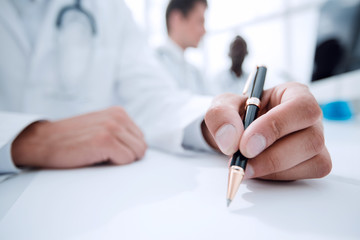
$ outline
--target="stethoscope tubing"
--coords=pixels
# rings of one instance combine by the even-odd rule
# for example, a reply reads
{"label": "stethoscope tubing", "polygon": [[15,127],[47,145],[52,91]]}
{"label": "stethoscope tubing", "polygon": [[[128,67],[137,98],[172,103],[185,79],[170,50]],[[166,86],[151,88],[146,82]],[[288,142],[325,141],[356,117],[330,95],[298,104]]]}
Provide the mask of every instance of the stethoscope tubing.
{"label": "stethoscope tubing", "polygon": [[64,17],[67,12],[72,11],[77,11],[85,16],[88,20],[91,28],[92,34],[94,37],[97,33],[97,30],[96,21],[93,15],[88,11],[82,7],[82,1],[80,0],[75,0],[75,3],[72,5],[65,6],[60,10],[55,23],[57,29],[60,29],[62,26]]}

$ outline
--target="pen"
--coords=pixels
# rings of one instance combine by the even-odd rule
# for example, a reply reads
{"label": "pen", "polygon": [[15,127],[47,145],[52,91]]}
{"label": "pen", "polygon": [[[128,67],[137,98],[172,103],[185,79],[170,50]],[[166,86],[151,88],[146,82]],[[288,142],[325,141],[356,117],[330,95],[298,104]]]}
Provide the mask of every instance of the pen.
{"label": "pen", "polygon": [[[260,108],[261,100],[267,69],[266,67],[262,66],[257,66],[256,71],[253,82],[251,92],[246,102],[246,109],[244,119],[243,121],[244,125],[244,130],[256,119],[258,111]],[[227,206],[229,206],[236,194],[245,174],[246,167],[248,159],[238,150],[233,156],[231,162],[229,172],[228,184],[227,195]],[[246,93],[253,76],[250,76],[244,90],[244,94]]]}

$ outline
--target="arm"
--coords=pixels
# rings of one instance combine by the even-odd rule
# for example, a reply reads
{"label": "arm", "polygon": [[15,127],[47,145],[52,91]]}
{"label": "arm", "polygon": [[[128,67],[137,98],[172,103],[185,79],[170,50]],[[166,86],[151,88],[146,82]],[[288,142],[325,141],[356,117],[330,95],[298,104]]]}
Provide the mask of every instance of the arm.
{"label": "arm", "polygon": [[139,159],[143,156],[146,149],[146,145],[141,131],[132,121],[123,109],[119,107],[113,107],[106,110],[87,114],[71,118],[53,122],[49,122],[45,121],[33,123],[26,128],[17,136],[12,145],[12,155],[14,162],[17,166],[49,168],[73,168],[82,167],[104,162],[110,162],[117,165],[127,164]]}
{"label": "arm", "polygon": [[[142,157],[147,146],[141,131],[123,108],[115,107],[106,110],[52,122],[44,121],[29,125],[32,121],[26,123],[9,137],[1,147],[6,153],[6,160],[1,160],[12,164],[10,171],[16,170],[15,165],[21,167],[70,168],[86,166],[107,161],[117,164],[123,164],[130,163]],[[165,98],[177,92],[167,80],[154,62],[147,46],[141,45],[142,39],[135,33],[130,32],[137,26],[125,23],[125,29],[121,33],[119,46],[123,47],[119,64],[118,78],[127,81],[120,81],[120,89],[119,94],[124,101],[125,105],[129,106],[130,112],[138,122],[143,124],[145,129],[155,145],[167,148],[163,143],[167,142],[177,150],[182,148],[183,126],[187,126],[191,122],[199,115],[198,110],[203,108],[202,115],[205,111],[203,102],[209,103],[208,100],[199,99],[200,107],[191,104],[195,101],[189,100],[190,93],[182,93],[180,98],[174,98],[163,104]],[[121,15],[122,9],[115,9],[114,14],[121,17],[128,18],[129,12]],[[194,112],[186,121],[178,116],[189,116],[188,111]],[[138,93],[145,96],[140,98],[133,90],[134,86]],[[167,141],[173,134],[177,136],[171,140]],[[138,48],[131,43],[140,44]],[[9,125],[13,126],[13,122],[9,120]],[[113,26],[109,26],[110,30],[113,30]],[[138,50],[132,52],[133,48]]]}
{"label": "arm", "polygon": [[322,113],[315,99],[305,85],[294,83],[287,83],[265,91],[262,98],[262,106],[259,112],[259,117],[245,131],[240,117],[244,114],[245,98],[231,94],[222,95],[216,98],[206,115],[205,120],[204,135],[209,144],[215,148],[219,149],[225,154],[231,156],[238,148],[246,157],[251,158],[248,163],[246,177],[279,180],[290,180],[325,177],[331,170],[331,159],[324,142],[324,136],[322,122]]}
{"label": "arm", "polygon": [[20,132],[30,124],[34,122],[39,120],[40,118],[39,116],[23,114],[6,112],[0,112],[0,144],[0,173],[15,173],[19,171],[19,170],[15,165],[12,158],[11,153],[11,147],[13,141]]}
{"label": "arm", "polygon": [[[117,75],[118,87],[117,92],[120,102],[124,106],[131,116],[144,132],[148,143],[153,147],[163,150],[182,154],[187,152],[183,145],[184,135],[184,130],[198,119],[205,116],[206,110],[210,105],[212,98],[201,96],[196,96],[186,91],[179,90],[174,82],[157,61],[150,50],[145,37],[139,30],[131,17],[128,9],[124,5],[119,7],[123,9],[121,15],[117,21],[123,23],[120,33]],[[202,134],[199,130],[199,138]]]}

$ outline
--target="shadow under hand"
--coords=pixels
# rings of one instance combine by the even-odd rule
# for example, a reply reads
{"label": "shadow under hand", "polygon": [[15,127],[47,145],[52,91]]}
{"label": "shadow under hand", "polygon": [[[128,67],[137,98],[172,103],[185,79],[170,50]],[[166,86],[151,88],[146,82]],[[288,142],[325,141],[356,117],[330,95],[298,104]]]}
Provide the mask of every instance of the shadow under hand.
{"label": "shadow under hand", "polygon": [[360,236],[360,230],[358,226],[360,219],[360,189],[356,186],[337,181],[330,175],[326,181],[320,180],[306,180],[291,182],[276,182],[256,180],[249,180],[244,182],[251,192],[243,194],[242,198],[254,205],[249,208],[235,211],[236,214],[247,215],[258,219],[266,224],[279,229],[296,234],[306,234],[328,236],[341,239],[348,239],[355,236]]}

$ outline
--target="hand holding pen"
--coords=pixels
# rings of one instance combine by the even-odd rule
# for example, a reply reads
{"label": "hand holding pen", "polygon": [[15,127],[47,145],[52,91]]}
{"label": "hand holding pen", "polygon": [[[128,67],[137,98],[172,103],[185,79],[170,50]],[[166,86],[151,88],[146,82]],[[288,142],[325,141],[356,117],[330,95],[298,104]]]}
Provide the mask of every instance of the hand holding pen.
{"label": "hand holding pen", "polygon": [[261,98],[261,106],[258,113],[258,117],[245,131],[242,119],[245,113],[245,108],[247,97],[233,94],[224,94],[215,98],[206,115],[202,130],[206,140],[213,148],[218,149],[226,155],[231,156],[239,150],[246,157],[250,159],[247,163],[245,178],[257,178],[273,180],[292,180],[325,177],[332,169],[331,159],[324,142],[324,136],[322,122],[322,114],[317,102],[306,85],[298,83],[286,83],[264,91]]}
{"label": "hand holding pen", "polygon": [[[253,75],[255,76],[250,75],[245,87],[243,94],[245,95],[248,94],[250,83],[252,83],[251,90],[248,98],[245,105],[245,114],[243,120],[244,130],[252,124],[255,120],[258,114],[261,104],[261,98],[263,91],[266,76],[267,68],[262,66],[256,68],[256,71]],[[247,164],[248,158],[241,153],[240,150],[237,150],[232,157],[230,164],[228,183],[227,200],[228,207],[233,200],[244,177]]]}

